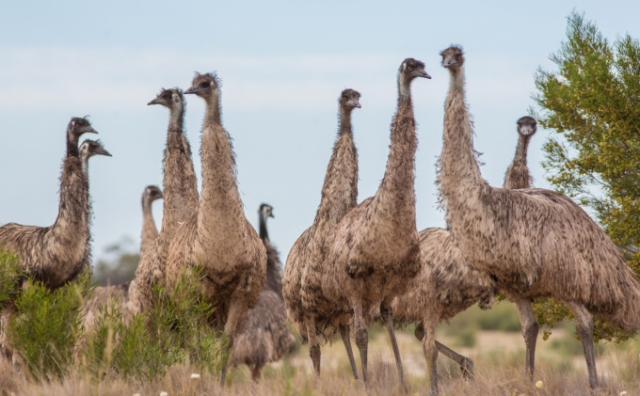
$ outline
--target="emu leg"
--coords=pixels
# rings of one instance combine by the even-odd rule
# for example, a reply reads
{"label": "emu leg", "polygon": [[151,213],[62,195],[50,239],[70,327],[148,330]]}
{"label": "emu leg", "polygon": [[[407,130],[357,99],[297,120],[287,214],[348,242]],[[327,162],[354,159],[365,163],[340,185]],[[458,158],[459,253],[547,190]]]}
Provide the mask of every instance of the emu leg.
{"label": "emu leg", "polygon": [[[474,368],[473,361],[469,358],[459,354],[448,347],[446,345],[442,344],[436,340],[435,343],[437,349],[441,353],[458,364],[459,364],[463,377],[463,378],[471,380],[475,379]],[[417,339],[422,342],[424,338],[425,334],[424,328],[422,322],[415,327],[414,334]]]}
{"label": "emu leg", "polygon": [[347,325],[340,325],[339,329],[342,340],[344,344],[355,379],[358,380],[358,376],[357,369],[354,357],[351,343],[350,338],[350,327]]}
{"label": "emu leg", "polygon": [[596,389],[598,385],[597,380],[597,374],[595,360],[595,355],[593,341],[593,321],[592,317],[586,308],[582,305],[575,303],[566,303],[573,312],[576,322],[576,329],[582,343],[588,370],[590,387],[593,393]]}
{"label": "emu leg", "polygon": [[317,338],[316,333],[315,318],[309,317],[306,322],[307,322],[307,335],[310,348],[309,351],[310,357],[312,361],[315,372],[318,377],[320,376],[321,350]]}
{"label": "emu leg", "polygon": [[402,363],[400,354],[397,342],[393,325],[393,312],[391,306],[386,302],[384,300],[380,307],[381,315],[384,321],[385,325],[392,347],[396,363],[399,380],[400,388],[402,389],[404,385],[404,379]]}
{"label": "emu leg", "polygon": [[435,343],[437,350],[445,356],[459,364],[464,379],[474,380],[475,378],[473,361],[469,358],[459,354],[448,347],[446,345],[442,344],[436,340]]}
{"label": "emu leg", "polygon": [[262,365],[258,364],[256,364],[252,370],[252,380],[257,383],[258,383],[261,377],[261,373]]}
{"label": "emu leg", "polygon": [[537,320],[535,317],[531,304],[532,303],[528,300],[523,299],[515,301],[522,329],[522,334],[525,342],[526,350],[526,359],[525,370],[528,375],[530,380],[533,380],[535,364],[535,354],[536,344],[539,327]]}
{"label": "emu leg", "polygon": [[362,369],[362,374],[363,380],[368,387],[367,364],[368,334],[367,329],[365,325],[362,311],[362,307],[359,303],[354,305],[354,319],[356,328],[355,341],[360,353]]}
{"label": "emu leg", "polygon": [[233,347],[234,339],[241,316],[247,310],[240,304],[236,303],[231,305],[226,323],[224,328],[224,332],[227,338],[228,342],[224,352],[219,381],[220,388],[223,389],[225,384],[229,358]]}
{"label": "emu leg", "polygon": [[435,339],[435,328],[438,321],[432,320],[429,321],[425,320],[424,325],[425,336],[423,338],[423,352],[425,357],[430,380],[430,396],[438,396],[437,368],[437,358],[438,352]]}

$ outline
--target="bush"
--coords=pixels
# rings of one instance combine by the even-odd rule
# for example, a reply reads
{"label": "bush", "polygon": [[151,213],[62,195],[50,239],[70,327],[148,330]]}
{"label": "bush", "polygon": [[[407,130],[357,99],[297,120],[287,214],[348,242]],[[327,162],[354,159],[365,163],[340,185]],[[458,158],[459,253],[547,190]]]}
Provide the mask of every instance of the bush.
{"label": "bush", "polygon": [[212,330],[209,320],[214,310],[213,306],[202,299],[199,288],[200,269],[183,274],[175,285],[167,291],[159,286],[154,286],[155,302],[150,311],[134,315],[126,326],[124,322],[119,304],[113,301],[102,307],[96,319],[94,330],[87,337],[87,342],[83,352],[85,363],[88,370],[99,378],[106,373],[115,373],[127,378],[131,377],[148,380],[165,373],[167,368],[177,363],[188,362],[197,366],[202,370],[211,372],[218,371],[222,362],[224,347],[224,337]]}
{"label": "bush", "polygon": [[7,302],[15,299],[20,289],[20,283],[19,281],[22,275],[21,269],[18,265],[18,257],[14,254],[0,249],[0,308],[2,308]]}
{"label": "bush", "polygon": [[90,275],[87,270],[76,281],[54,291],[50,291],[43,283],[28,280],[26,285],[15,300],[16,315],[12,319],[7,330],[7,336],[15,351],[23,360],[28,372],[37,380],[49,380],[55,378],[61,378],[68,372],[68,368],[74,363],[74,351],[77,340],[82,330],[82,322],[80,314],[82,301],[86,298],[90,290]]}

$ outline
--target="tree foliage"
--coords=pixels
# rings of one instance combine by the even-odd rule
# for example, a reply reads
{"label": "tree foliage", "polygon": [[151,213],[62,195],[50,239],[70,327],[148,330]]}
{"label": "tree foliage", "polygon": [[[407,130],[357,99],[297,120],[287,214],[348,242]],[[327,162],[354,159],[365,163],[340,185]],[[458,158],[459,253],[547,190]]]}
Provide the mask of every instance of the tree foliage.
{"label": "tree foliage", "polygon": [[[542,126],[552,131],[552,136],[544,143],[545,158],[543,165],[549,175],[548,179],[556,189],[573,198],[591,211],[610,237],[622,250],[634,271],[640,274],[640,226],[640,173],[637,168],[640,163],[640,43],[628,34],[610,42],[600,33],[595,23],[585,20],[583,15],[573,12],[568,18],[567,37],[558,51],[549,58],[558,68],[554,71],[538,70],[535,83],[538,91],[533,97],[542,110],[538,120]],[[569,311],[550,301],[546,301],[535,308],[541,323],[552,326],[567,315]],[[609,338],[620,335],[600,321],[596,329],[596,338]]]}

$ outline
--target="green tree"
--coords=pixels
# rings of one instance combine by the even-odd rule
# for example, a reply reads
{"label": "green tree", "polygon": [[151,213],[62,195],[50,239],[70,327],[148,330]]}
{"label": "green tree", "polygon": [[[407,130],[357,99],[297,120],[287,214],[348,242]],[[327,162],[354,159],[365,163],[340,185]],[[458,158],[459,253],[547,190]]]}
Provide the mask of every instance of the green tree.
{"label": "green tree", "polygon": [[[611,42],[602,36],[594,22],[586,21],[583,15],[573,12],[568,18],[567,38],[550,58],[557,67],[555,71],[538,70],[535,83],[538,91],[533,97],[542,110],[538,118],[541,125],[553,134],[544,144],[545,158],[543,165],[549,174],[548,179],[555,188],[576,200],[593,214],[614,242],[620,247],[634,271],[640,274],[640,226],[640,173],[637,168],[640,163],[640,42],[627,34]],[[535,308],[542,324],[552,326],[568,314],[567,309],[545,300]],[[599,321],[596,327],[596,339],[623,336]]]}

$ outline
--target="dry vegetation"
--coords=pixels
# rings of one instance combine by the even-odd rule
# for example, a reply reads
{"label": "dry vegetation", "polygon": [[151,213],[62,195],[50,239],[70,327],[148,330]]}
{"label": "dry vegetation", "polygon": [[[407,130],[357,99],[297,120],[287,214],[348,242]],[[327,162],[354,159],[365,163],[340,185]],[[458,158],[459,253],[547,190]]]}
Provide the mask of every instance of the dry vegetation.
{"label": "dry vegetation", "polygon": [[[457,367],[442,356],[439,360],[441,395],[501,395],[508,396],[531,395],[588,395],[589,387],[580,342],[575,339],[570,324],[555,330],[547,342],[540,341],[535,380],[543,382],[540,388],[527,380],[524,374],[524,348],[519,331],[486,330],[514,320],[515,310],[511,304],[499,303],[495,312],[481,312],[474,308],[460,315],[449,325],[442,325],[438,330],[438,338],[475,360],[477,378],[474,382],[463,381]],[[263,380],[258,384],[252,383],[249,370],[243,366],[231,370],[225,395],[328,395],[371,396],[400,394],[392,355],[384,331],[378,327],[372,327],[370,344],[372,378],[371,389],[368,394],[364,385],[353,380],[347,358],[340,343],[324,347],[321,380],[316,379],[309,359],[307,346],[300,347],[293,356],[275,365],[267,366],[263,372]],[[61,381],[34,383],[12,373],[12,369],[6,365],[0,367],[0,387],[6,395],[105,395],[127,395],[156,396],[165,391],[170,396],[188,396],[219,394],[216,374],[201,373],[197,366],[184,363],[172,366],[166,374],[152,380],[125,380],[117,376],[109,376],[98,382],[88,373],[74,370]],[[640,338],[620,344],[601,343],[598,352],[600,387],[598,395],[620,395],[624,390],[629,395],[640,395]],[[398,340],[406,371],[408,395],[428,395],[428,381],[425,376],[426,368],[420,344],[413,337],[411,328],[398,333]],[[473,328],[474,336],[470,338],[465,328]],[[193,373],[201,374],[199,379],[191,379]],[[490,316],[482,322],[477,319]]]}

